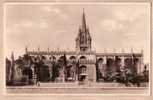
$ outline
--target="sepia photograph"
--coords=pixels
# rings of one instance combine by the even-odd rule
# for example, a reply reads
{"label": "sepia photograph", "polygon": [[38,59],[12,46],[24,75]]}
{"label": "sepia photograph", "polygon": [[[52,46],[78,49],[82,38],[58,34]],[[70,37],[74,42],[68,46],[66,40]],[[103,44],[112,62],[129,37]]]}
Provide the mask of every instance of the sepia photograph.
{"label": "sepia photograph", "polygon": [[5,72],[5,88],[6,94],[79,94],[126,94],[149,95],[150,93],[150,41],[150,27],[151,5],[149,2],[135,3],[92,3],[79,2],[75,3],[71,2],[55,3],[12,3],[6,2],[4,5],[4,56],[5,62],[4,66]]}

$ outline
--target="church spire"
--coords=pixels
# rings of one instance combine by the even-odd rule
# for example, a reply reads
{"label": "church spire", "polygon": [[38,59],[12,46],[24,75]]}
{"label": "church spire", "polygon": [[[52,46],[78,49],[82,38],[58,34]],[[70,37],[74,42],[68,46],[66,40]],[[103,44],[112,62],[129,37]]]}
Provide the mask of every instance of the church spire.
{"label": "church spire", "polygon": [[84,9],[83,10],[82,20],[81,27],[79,27],[79,31],[78,35],[76,39],[76,49],[77,51],[81,51],[82,52],[83,51],[84,52],[88,51],[87,52],[91,51],[91,37],[89,31],[89,29],[87,27],[86,20],[85,16]]}
{"label": "church spire", "polygon": [[83,9],[83,13],[82,20],[82,30],[86,31],[86,20],[84,11],[84,7]]}

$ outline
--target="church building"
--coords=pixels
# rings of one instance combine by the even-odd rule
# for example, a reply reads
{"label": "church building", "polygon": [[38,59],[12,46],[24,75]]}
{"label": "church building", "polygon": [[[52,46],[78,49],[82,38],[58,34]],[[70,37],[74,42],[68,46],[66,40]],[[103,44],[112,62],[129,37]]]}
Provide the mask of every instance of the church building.
{"label": "church building", "polygon": [[[52,82],[78,82],[78,84],[85,84],[99,82],[109,81],[108,77],[109,77],[110,74],[112,76],[119,72],[121,72],[125,70],[126,69],[130,71],[131,73],[136,74],[142,72],[143,68],[143,53],[133,53],[135,52],[128,53],[124,52],[120,53],[115,52],[111,53],[102,52],[100,53],[96,53],[98,52],[92,50],[92,37],[91,37],[89,28],[87,26],[85,12],[83,11],[81,26],[78,30],[78,34],[75,40],[76,44],[75,43],[76,46],[75,51],[59,51],[61,50],[56,51],[46,50],[47,51],[42,51],[38,49],[37,51],[31,51],[26,48],[26,53],[27,55],[32,57],[33,62],[39,62],[37,61],[40,60],[35,58],[41,58],[45,65],[44,67],[39,69],[40,73],[41,74],[37,75],[37,71],[31,66],[32,72],[32,79],[34,80],[39,78],[39,81],[44,81],[45,77],[47,81],[47,79],[50,78]],[[58,76],[55,72],[55,70],[58,70]],[[28,62],[24,65],[30,66]],[[48,70],[48,75],[47,73],[43,70]],[[45,73],[41,72],[42,71],[44,71],[44,72]]]}

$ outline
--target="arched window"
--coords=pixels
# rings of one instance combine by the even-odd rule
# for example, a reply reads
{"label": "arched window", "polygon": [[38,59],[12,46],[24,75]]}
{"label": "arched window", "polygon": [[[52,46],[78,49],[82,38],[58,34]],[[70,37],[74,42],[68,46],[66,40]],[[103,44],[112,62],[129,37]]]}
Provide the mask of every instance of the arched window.
{"label": "arched window", "polygon": [[76,61],[76,57],[74,56],[70,56],[69,61],[70,59],[70,62],[74,63]]}
{"label": "arched window", "polygon": [[103,58],[99,58],[98,61],[98,63],[103,63]]}
{"label": "arched window", "polygon": [[86,57],[85,56],[81,56],[80,59],[81,60],[82,59],[86,60]]}
{"label": "arched window", "polygon": [[87,74],[87,67],[84,65],[83,65],[79,67],[79,75],[78,80],[81,81],[85,81]]}
{"label": "arched window", "polygon": [[130,58],[126,58],[124,61],[125,65],[124,63],[125,67],[129,68],[132,67],[132,58],[128,57]]}
{"label": "arched window", "polygon": [[48,58],[52,61],[56,61],[56,57],[54,56],[52,56]]}
{"label": "arched window", "polygon": [[61,61],[64,57],[65,56],[60,56],[59,60],[60,59]]}
{"label": "arched window", "polygon": [[114,60],[111,58],[107,58],[107,64],[106,64],[108,68],[109,66],[109,68],[113,66]]}
{"label": "arched window", "polygon": [[70,56],[69,60],[70,59],[76,59],[76,57],[74,56]]}
{"label": "arched window", "polygon": [[70,65],[66,67],[66,72],[65,70],[66,74],[66,81],[73,81],[75,78],[75,71],[72,65]]}
{"label": "arched window", "polygon": [[86,61],[86,57],[85,56],[81,56],[79,60],[80,60],[80,63],[85,63]]}
{"label": "arched window", "polygon": [[60,56],[58,60],[57,59],[57,63],[61,68],[67,65],[67,60],[65,56]]}

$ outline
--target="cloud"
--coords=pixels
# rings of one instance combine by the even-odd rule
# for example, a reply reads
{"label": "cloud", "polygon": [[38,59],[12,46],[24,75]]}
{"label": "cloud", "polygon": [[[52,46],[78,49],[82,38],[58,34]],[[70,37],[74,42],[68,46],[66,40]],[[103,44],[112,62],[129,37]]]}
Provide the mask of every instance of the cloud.
{"label": "cloud", "polygon": [[65,15],[67,14],[63,12],[60,8],[51,6],[42,6],[41,9],[46,12],[49,13],[50,13],[54,14],[63,19],[68,19],[68,15]]}
{"label": "cloud", "polygon": [[44,21],[34,21],[30,20],[26,19],[28,20],[20,20],[22,21],[18,24],[20,27],[27,28],[43,28],[41,29],[46,28],[50,25],[46,22]]}
{"label": "cloud", "polygon": [[147,10],[143,8],[145,7],[140,8],[142,7],[137,8],[135,7],[129,7],[127,8],[121,8],[123,9],[118,8],[114,9],[113,12],[114,18],[120,21],[127,21],[132,22],[137,19],[141,16],[147,13],[146,12]]}
{"label": "cloud", "polygon": [[100,23],[101,28],[106,31],[109,32],[114,32],[118,30],[121,30],[123,27],[123,25],[117,21],[113,19],[103,19]]}

